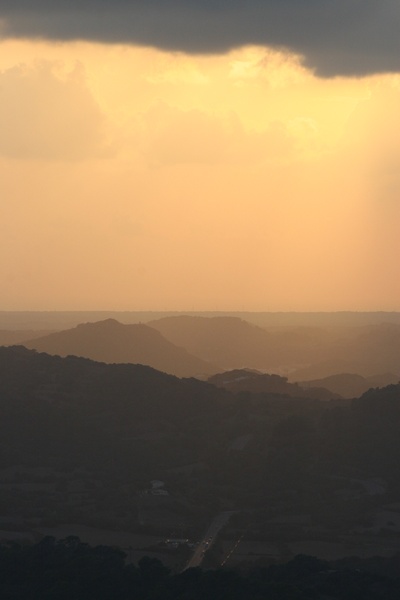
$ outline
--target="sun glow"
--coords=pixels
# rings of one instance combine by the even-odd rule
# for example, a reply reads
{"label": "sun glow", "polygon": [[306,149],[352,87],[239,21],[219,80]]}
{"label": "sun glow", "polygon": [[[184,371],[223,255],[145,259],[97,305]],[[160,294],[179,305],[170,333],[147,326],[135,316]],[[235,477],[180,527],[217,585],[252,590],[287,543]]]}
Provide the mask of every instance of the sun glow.
{"label": "sun glow", "polygon": [[9,40],[0,44],[0,116],[1,242],[0,275],[3,291],[3,309],[48,308],[172,309],[176,308],[269,310],[400,309],[400,293],[397,274],[399,203],[399,76],[320,79],[304,66],[301,57],[263,47],[247,47],[219,55],[190,55],[147,48],[83,43],[47,43]]}

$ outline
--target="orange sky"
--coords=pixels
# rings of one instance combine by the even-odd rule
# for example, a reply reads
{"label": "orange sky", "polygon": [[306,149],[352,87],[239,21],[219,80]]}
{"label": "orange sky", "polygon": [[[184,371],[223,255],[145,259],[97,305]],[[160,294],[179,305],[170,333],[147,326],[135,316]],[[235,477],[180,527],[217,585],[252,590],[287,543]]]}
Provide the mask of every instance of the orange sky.
{"label": "orange sky", "polygon": [[86,43],[52,43],[9,40],[0,43],[0,277],[2,310],[311,310],[400,310],[399,258],[400,254],[400,76],[391,74],[365,78],[319,78],[302,66],[302,58],[261,47],[247,47],[219,55],[192,56],[140,47]]}

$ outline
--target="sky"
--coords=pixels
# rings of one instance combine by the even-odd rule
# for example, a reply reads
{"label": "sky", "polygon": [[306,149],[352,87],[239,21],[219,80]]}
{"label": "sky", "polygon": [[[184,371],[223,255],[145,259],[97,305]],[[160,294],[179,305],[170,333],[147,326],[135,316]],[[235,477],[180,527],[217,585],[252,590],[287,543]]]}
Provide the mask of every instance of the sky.
{"label": "sky", "polygon": [[0,21],[0,310],[234,310],[277,311],[400,310],[400,40],[400,6],[397,0],[221,0],[198,2],[191,0],[61,0],[1,1]]}

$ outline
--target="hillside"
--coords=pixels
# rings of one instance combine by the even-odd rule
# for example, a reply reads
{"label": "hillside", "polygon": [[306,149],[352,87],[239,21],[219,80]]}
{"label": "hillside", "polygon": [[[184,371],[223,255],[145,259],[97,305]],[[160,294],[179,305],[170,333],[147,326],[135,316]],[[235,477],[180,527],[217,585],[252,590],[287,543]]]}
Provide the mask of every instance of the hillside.
{"label": "hillside", "polygon": [[304,356],[312,352],[315,345],[314,332],[297,330],[293,331],[275,332],[267,331],[255,325],[236,317],[202,317],[179,316],[165,318],[149,322],[148,325],[158,330],[170,341],[185,348],[191,353],[221,366],[225,369],[232,369],[249,368],[278,373],[288,364],[300,365],[304,363]]}
{"label": "hillside", "polygon": [[329,390],[328,386],[321,385],[305,386],[295,383],[288,383],[287,378],[272,374],[264,374],[248,369],[239,369],[214,375],[208,378],[208,382],[228,390],[234,393],[247,392],[262,394],[280,394],[291,397],[298,398],[312,398],[322,400],[340,399],[341,395]]}
{"label": "hillside", "polygon": [[132,539],[133,533],[142,552],[147,552],[143,534],[157,555],[159,539],[174,536],[198,539],[217,514],[228,510],[236,515],[222,535],[227,553],[242,536],[246,540],[237,551],[237,560],[251,560],[272,553],[282,560],[299,553],[299,546],[318,556],[391,555],[399,551],[400,521],[396,512],[400,497],[398,466],[400,459],[400,384],[370,391],[355,401],[337,400],[326,402],[274,393],[231,392],[195,379],[180,379],[141,365],[107,364],[76,357],[61,358],[18,347],[0,348],[0,478],[1,500],[0,533],[3,539],[39,539],[39,535],[83,535],[102,543],[111,538]]}
{"label": "hillside", "polygon": [[113,319],[108,319],[103,321],[82,324],[70,329],[22,342],[25,347],[54,355],[65,356],[71,355],[83,357],[106,363],[128,363],[148,365],[160,371],[182,377],[192,377],[215,373],[218,369],[205,361],[190,355],[188,351],[175,345],[167,340],[158,332],[146,325],[140,324],[124,325]]}
{"label": "hillside", "polygon": [[226,370],[248,368],[287,376],[292,383],[323,378],[342,373],[352,373],[365,377],[377,376],[387,372],[400,376],[400,325],[393,323],[385,323],[355,327],[342,327],[335,330],[312,327],[288,327],[264,329],[236,317],[209,317],[175,316],[152,321],[147,324],[159,331],[170,341],[187,349],[191,354],[219,365]]}

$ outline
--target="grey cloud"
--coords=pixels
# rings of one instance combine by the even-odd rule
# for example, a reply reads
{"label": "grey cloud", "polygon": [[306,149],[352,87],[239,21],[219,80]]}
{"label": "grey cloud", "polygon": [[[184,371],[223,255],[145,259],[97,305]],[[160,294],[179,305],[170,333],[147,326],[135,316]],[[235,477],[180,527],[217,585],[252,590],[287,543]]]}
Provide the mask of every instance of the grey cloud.
{"label": "grey cloud", "polygon": [[260,44],[289,49],[304,56],[306,64],[323,76],[348,75],[363,75],[381,72],[400,72],[400,3],[396,0],[142,0],[13,0],[2,0],[0,8],[1,31],[3,36],[36,37],[58,40],[84,39],[109,43],[129,43],[153,46],[163,49],[200,53],[222,52],[246,44]]}

